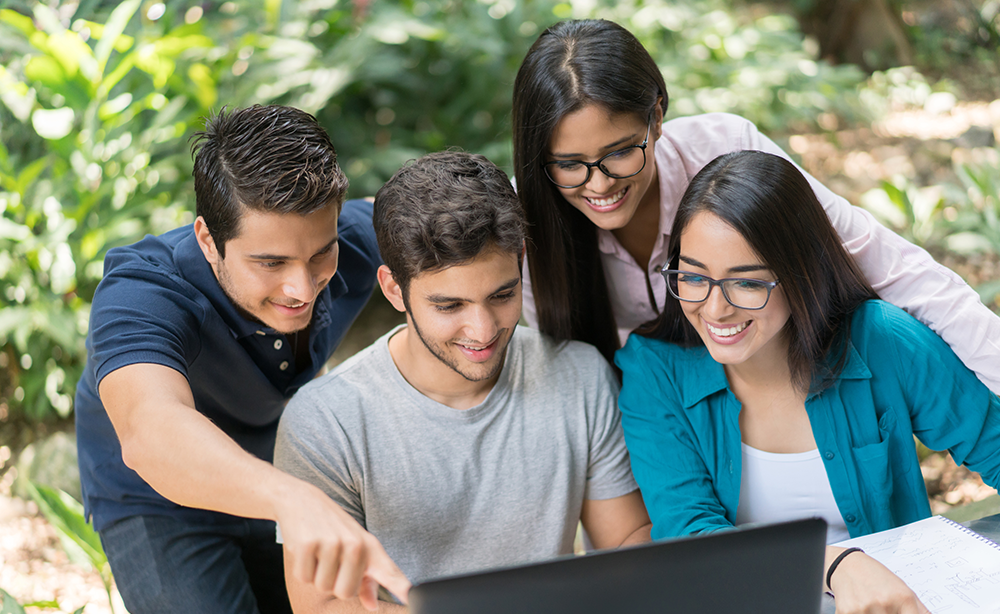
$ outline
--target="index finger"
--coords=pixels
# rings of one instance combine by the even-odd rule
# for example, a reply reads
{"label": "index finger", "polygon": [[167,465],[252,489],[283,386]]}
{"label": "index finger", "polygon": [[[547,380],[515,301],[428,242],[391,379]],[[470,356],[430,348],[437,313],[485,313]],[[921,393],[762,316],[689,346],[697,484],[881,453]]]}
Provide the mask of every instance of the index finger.
{"label": "index finger", "polygon": [[403,573],[383,549],[381,547],[372,550],[368,570],[368,575],[384,587],[404,604],[408,604],[408,593],[412,585]]}

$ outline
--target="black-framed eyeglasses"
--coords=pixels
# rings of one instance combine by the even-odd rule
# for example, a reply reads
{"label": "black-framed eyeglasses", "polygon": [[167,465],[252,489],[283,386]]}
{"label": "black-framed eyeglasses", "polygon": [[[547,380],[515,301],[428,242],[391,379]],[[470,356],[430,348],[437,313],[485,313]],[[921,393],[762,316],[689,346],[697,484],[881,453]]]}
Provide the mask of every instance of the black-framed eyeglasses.
{"label": "black-framed eyeglasses", "polygon": [[716,280],[702,274],[679,270],[666,270],[661,271],[671,295],[679,300],[689,302],[701,302],[707,300],[713,287],[719,285],[725,299],[734,307],[747,310],[759,310],[765,307],[772,291],[781,280],[767,281],[745,278],[728,278]]}
{"label": "black-framed eyeglasses", "polygon": [[593,163],[575,160],[559,160],[548,162],[542,165],[549,180],[558,187],[567,189],[579,187],[585,184],[590,180],[593,168],[597,168],[610,178],[621,179],[636,175],[644,169],[646,162],[646,150],[651,126],[647,122],[647,133],[642,143],[638,145],[633,145],[610,152]]}

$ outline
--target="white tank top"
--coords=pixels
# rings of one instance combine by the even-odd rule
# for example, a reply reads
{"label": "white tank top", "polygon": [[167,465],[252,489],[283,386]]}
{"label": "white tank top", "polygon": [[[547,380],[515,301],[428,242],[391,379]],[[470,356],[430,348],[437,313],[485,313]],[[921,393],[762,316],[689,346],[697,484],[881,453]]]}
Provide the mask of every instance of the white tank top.
{"label": "white tank top", "polygon": [[827,544],[834,543],[850,538],[845,522],[838,508],[818,449],[805,452],[784,454],[767,452],[742,444],[742,470],[740,495],[735,524],[785,521],[811,517],[821,517],[828,523]]}

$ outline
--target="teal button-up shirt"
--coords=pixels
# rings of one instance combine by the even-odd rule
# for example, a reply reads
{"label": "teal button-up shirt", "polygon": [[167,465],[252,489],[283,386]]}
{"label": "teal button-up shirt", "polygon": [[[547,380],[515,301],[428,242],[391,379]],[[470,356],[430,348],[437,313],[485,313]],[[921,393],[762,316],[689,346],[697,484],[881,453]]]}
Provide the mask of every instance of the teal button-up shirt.
{"label": "teal button-up shirt", "polygon": [[[1000,485],[1000,400],[968,370],[936,334],[900,309],[881,301],[868,301],[853,314],[847,360],[835,385],[807,397],[805,406],[837,505],[852,537],[888,529],[931,515],[913,440],[914,435],[931,449],[948,449],[956,461],[980,473],[987,485]],[[730,389],[724,370],[702,346],[690,348],[633,335],[615,358],[624,375],[619,404],[633,471],[653,523],[653,539],[682,536],[732,527],[735,523],[742,475],[741,436],[738,419],[741,405]]]}

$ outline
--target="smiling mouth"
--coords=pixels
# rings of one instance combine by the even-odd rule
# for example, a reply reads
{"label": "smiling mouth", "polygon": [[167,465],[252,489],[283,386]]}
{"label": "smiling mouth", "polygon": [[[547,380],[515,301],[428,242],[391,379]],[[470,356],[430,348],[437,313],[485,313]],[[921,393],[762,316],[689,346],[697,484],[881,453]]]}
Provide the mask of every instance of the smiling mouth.
{"label": "smiling mouth", "polygon": [[274,305],[280,308],[293,310],[297,310],[302,308],[310,304],[306,302],[301,302],[290,304],[273,302]]}
{"label": "smiling mouth", "polygon": [[749,321],[748,321],[732,327],[717,328],[711,325],[706,322],[706,326],[713,335],[720,337],[730,337],[740,333],[749,325]]}
{"label": "smiling mouth", "polygon": [[461,347],[474,352],[479,352],[485,350],[489,348],[495,344],[499,338],[499,336],[490,342],[486,344],[478,345],[471,345],[467,344],[457,343],[455,344]]}
{"label": "smiling mouth", "polygon": [[585,197],[589,204],[597,208],[608,208],[616,205],[623,199],[629,188],[627,187],[610,196],[605,198],[593,198]]}

